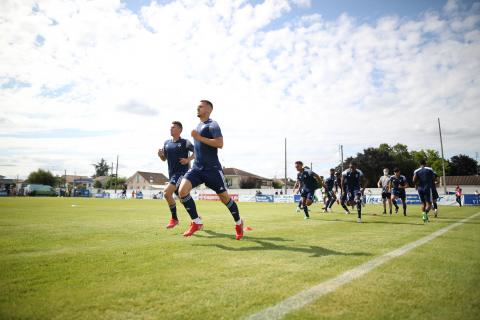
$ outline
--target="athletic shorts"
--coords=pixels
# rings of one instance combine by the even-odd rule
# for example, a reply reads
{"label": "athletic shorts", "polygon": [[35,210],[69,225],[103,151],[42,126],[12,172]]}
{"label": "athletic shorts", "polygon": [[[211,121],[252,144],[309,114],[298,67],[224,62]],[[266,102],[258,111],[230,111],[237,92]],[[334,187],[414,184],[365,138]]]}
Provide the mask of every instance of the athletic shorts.
{"label": "athletic shorts", "polygon": [[416,191],[418,191],[419,196],[422,203],[432,203],[432,191],[430,188],[422,189],[420,188]]}
{"label": "athletic shorts", "polygon": [[362,195],[361,191],[357,189],[355,190],[351,190],[351,191],[347,189],[343,194],[342,192],[342,196],[341,198],[342,202],[349,202],[353,200],[357,201],[361,201],[362,197]]}
{"label": "athletic shorts", "polygon": [[204,169],[192,168],[185,174],[184,178],[190,181],[193,189],[203,183],[209,188],[216,192],[218,194],[220,194],[227,191],[226,183],[222,169]]}
{"label": "athletic shorts", "polygon": [[326,196],[329,198],[335,198],[336,196],[335,197],[335,192],[332,190],[326,192]]}
{"label": "athletic shorts", "polygon": [[391,193],[389,192],[384,192],[386,191],[382,192],[382,199],[389,199],[391,197]]}
{"label": "athletic shorts", "polygon": [[394,189],[393,188],[392,193],[395,197],[402,199],[405,199],[406,198],[406,194],[404,189]]}
{"label": "athletic shorts", "polygon": [[176,186],[177,190],[178,189],[183,178],[185,174],[186,173],[176,173],[172,175],[169,180],[169,183]]}
{"label": "athletic shorts", "polygon": [[306,199],[309,200],[313,201],[314,197],[315,190],[312,190],[307,188],[303,188],[301,192],[301,197]]}
{"label": "athletic shorts", "polygon": [[436,188],[433,188],[432,191],[432,200],[434,200],[434,201],[438,199],[439,197],[439,196],[438,192]]}

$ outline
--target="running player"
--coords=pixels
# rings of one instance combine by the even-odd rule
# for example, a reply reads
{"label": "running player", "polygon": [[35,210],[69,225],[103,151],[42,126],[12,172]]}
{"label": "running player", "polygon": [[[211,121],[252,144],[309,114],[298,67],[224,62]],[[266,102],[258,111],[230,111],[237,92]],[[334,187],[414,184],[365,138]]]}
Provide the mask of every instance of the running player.
{"label": "running player", "polygon": [[[302,185],[301,196],[301,200],[303,207],[305,216],[304,219],[309,219],[308,206],[310,206],[313,202],[315,190],[320,186],[321,180],[319,176],[315,173],[309,169],[306,169],[301,161],[295,161],[295,167],[298,172],[297,177],[297,181],[296,185]],[[296,194],[296,187],[293,193]]]}
{"label": "running player", "polygon": [[434,180],[432,186],[432,204],[434,211],[434,217],[438,217],[438,206],[437,202],[439,198],[439,195],[436,186],[438,179],[437,175],[435,173],[434,178]]}
{"label": "running player", "polygon": [[406,201],[406,189],[408,186],[407,180],[404,176],[400,174],[400,169],[395,167],[394,171],[394,175],[390,177],[388,188],[391,193],[391,201],[395,207],[395,213],[397,214],[399,208],[396,199],[401,199],[403,207],[403,213],[406,217],[407,206]]}
{"label": "running player", "polygon": [[364,191],[364,185],[366,184],[364,176],[361,170],[357,169],[357,166],[355,162],[351,162],[348,169],[343,172],[341,181],[342,191],[341,204],[344,209],[346,214],[351,214],[346,205],[347,204],[352,205],[356,205],[358,214],[357,222],[361,223],[362,196]]}
{"label": "running player", "polygon": [[390,182],[389,169],[384,167],[383,172],[383,176],[380,177],[377,183],[378,188],[382,188],[382,199],[383,205],[384,211],[383,209],[383,214],[386,214],[386,203],[388,202],[390,216],[392,213],[392,205],[391,194],[389,188],[389,180]]}
{"label": "running player", "polygon": [[203,223],[197,212],[195,203],[193,199],[190,195],[191,190],[203,183],[212,190],[216,192],[223,204],[227,206],[235,222],[236,238],[239,241],[243,236],[243,221],[240,216],[238,206],[228,193],[222,167],[218,158],[218,149],[223,147],[223,138],[220,127],[216,121],[210,119],[210,115],[213,110],[213,104],[207,100],[201,100],[197,108],[197,116],[201,121],[197,126],[196,130],[192,130],[191,135],[194,139],[194,146],[195,160],[191,169],[185,175],[182,181],[179,189],[179,193],[182,203],[189,214],[192,220],[190,227],[183,235],[187,237],[192,235],[203,227]]}
{"label": "running player", "polygon": [[338,183],[337,179],[335,175],[335,169],[331,168],[333,169],[330,169],[330,176],[325,179],[324,183],[324,187],[327,198],[327,200],[325,204],[324,212],[330,212],[332,211],[332,207],[336,200],[337,199],[336,194],[338,190]]}
{"label": "running player", "polygon": [[[168,165],[169,179],[169,183],[164,192],[165,198],[169,206],[171,214],[171,218],[169,223],[166,227],[167,229],[174,228],[179,222],[177,215],[176,204],[173,194],[174,193],[178,195],[178,187],[179,187],[183,177],[189,168],[189,163],[194,157],[193,153],[194,149],[192,143],[188,140],[180,137],[183,127],[179,121],[173,121],[169,131],[173,139],[166,140],[164,143],[163,148],[159,149],[158,155],[162,161],[167,161]],[[188,153],[192,153],[190,157]]]}
{"label": "running player", "polygon": [[422,166],[414,171],[413,182],[415,183],[420,199],[422,203],[422,219],[425,223],[429,221],[428,214],[431,209],[432,205],[432,186],[434,179],[435,173],[430,167],[426,167],[426,161],[421,159],[420,164]]}

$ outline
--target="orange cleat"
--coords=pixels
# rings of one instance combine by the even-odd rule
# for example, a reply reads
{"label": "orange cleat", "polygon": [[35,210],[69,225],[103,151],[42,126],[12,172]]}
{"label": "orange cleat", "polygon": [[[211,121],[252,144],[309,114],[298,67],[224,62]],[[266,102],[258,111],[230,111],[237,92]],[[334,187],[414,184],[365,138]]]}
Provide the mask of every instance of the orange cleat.
{"label": "orange cleat", "polygon": [[183,235],[186,237],[188,237],[192,235],[196,232],[202,229],[203,228],[203,224],[196,224],[195,222],[191,222],[190,227],[187,231],[185,231]]}
{"label": "orange cleat", "polygon": [[167,229],[171,229],[175,227],[175,226],[179,224],[179,221],[172,218],[173,219],[170,219],[169,223],[166,227]]}
{"label": "orange cleat", "polygon": [[236,240],[240,240],[243,236],[244,232],[243,231],[243,227],[244,225],[243,220],[242,220],[240,225],[235,225],[236,235]]}

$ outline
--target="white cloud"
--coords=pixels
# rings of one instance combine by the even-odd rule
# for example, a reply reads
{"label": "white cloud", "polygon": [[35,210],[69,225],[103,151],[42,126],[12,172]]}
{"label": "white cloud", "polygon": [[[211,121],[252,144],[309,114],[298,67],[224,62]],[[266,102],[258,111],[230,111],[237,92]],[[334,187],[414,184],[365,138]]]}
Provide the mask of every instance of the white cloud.
{"label": "white cloud", "polygon": [[[303,16],[272,28],[272,23],[310,5],[310,1],[271,0],[254,5],[244,1],[173,1],[163,6],[154,1],[137,15],[127,10],[120,1],[41,1],[35,8],[35,1],[13,1],[0,2],[0,105],[2,112],[0,133],[31,132],[36,130],[74,128],[93,131],[106,130],[117,133],[100,137],[33,139],[0,136],[0,165],[16,164],[0,167],[1,175],[23,176],[40,166],[92,174],[91,164],[102,157],[111,162],[120,153],[122,174],[127,176],[138,170],[166,171],[165,165],[157,161],[156,150],[168,136],[171,120],[183,121],[186,136],[196,124],[196,103],[205,98],[215,102],[213,117],[220,123],[225,139],[225,148],[219,152],[224,166],[234,166],[264,176],[283,175],[283,138],[288,137],[289,161],[300,160],[311,162],[322,173],[338,162],[338,144],[345,144],[345,150],[353,153],[381,143],[406,143],[411,149],[438,148],[435,119],[440,116],[445,129],[445,149],[452,155],[460,152],[473,154],[480,149],[478,126],[480,36],[478,6],[466,8],[450,0],[442,12],[429,11],[416,20],[389,16],[382,17],[375,24],[364,24],[345,14],[333,21],[326,21],[318,14]],[[56,97],[41,96],[42,90],[60,88],[70,84],[72,89]],[[31,86],[7,88],[7,79],[13,79]],[[34,44],[39,35],[45,39],[41,46]],[[293,166],[288,173],[293,177]]]}

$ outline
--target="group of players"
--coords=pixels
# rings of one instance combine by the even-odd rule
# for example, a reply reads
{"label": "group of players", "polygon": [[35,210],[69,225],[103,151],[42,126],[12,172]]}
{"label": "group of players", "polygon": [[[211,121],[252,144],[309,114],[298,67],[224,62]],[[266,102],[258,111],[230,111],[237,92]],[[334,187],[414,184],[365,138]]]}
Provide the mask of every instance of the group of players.
{"label": "group of players", "polygon": [[[181,122],[175,121],[171,124],[170,133],[172,138],[165,141],[163,147],[158,150],[158,155],[160,159],[168,162],[169,183],[164,192],[165,197],[170,209],[171,219],[166,227],[170,229],[176,227],[179,223],[176,204],[173,194],[175,193],[191,218],[190,228],[183,233],[187,238],[203,228],[203,222],[197,211],[195,203],[190,194],[192,189],[204,183],[209,188],[215,191],[221,201],[229,210],[235,223],[236,240],[240,240],[244,234],[244,223],[240,216],[238,206],[228,193],[227,186],[221,165],[218,158],[218,149],[223,147],[223,136],[218,123],[210,118],[214,106],[209,100],[201,100],[197,108],[197,117],[201,120],[196,129],[191,131],[191,136],[194,140],[193,145],[189,140],[181,138],[183,127]],[[336,176],[334,168],[330,170],[330,176],[324,180],[298,160],[295,164],[298,174],[294,193],[298,190],[301,196],[299,206],[303,207],[305,218],[309,218],[308,208],[313,202],[316,188],[324,187],[326,196],[324,211],[330,211],[337,198],[336,194],[341,193],[340,202],[346,213],[351,213],[346,205],[356,206],[358,214],[357,222],[362,222],[362,202],[365,186],[364,175],[357,167],[355,162],[351,162],[348,169],[343,172],[340,178]],[[403,205],[403,212],[406,216],[406,195],[407,181],[398,169],[394,169],[395,175],[389,177],[386,169],[378,184],[383,188],[384,214],[386,214],[386,201],[388,201],[391,215],[392,209],[391,204],[394,203],[397,213],[399,209],[395,199],[401,198]],[[433,204],[438,196],[435,187],[435,173],[422,160],[420,168],[415,171],[413,179],[423,204],[422,209],[424,222],[428,222],[428,214],[432,205],[432,192],[434,192]],[[189,163],[194,160],[191,169]]]}
{"label": "group of players", "polygon": [[[298,204],[297,213],[302,207],[305,215],[304,219],[309,219],[309,212],[308,208],[313,202],[315,195],[315,190],[323,188],[325,196],[324,199],[324,212],[330,212],[333,205],[337,201],[337,195],[340,194],[340,204],[345,210],[346,215],[351,213],[347,206],[356,207],[358,215],[357,220],[358,224],[362,222],[362,206],[366,180],[361,170],[358,169],[355,162],[351,162],[348,169],[342,172],[341,175],[335,173],[335,169],[330,169],[330,176],[325,179],[314,172],[309,168],[303,165],[302,161],[298,161],[294,163],[298,172],[297,177],[297,181],[294,187],[294,194],[300,193],[301,198]],[[436,183],[437,175],[431,168],[426,166],[425,160],[421,160],[419,168],[414,171],[413,181],[422,203],[422,218],[425,223],[429,221],[429,212],[433,206],[435,218],[437,217],[438,211],[437,201],[439,197],[436,187]],[[403,207],[403,215],[407,216],[407,211],[406,190],[408,186],[406,177],[400,173],[400,169],[394,168],[394,175],[390,176],[388,168],[385,168],[377,184],[382,190],[383,214],[386,214],[386,204],[388,203],[390,216],[392,213],[392,203],[395,207],[395,213],[398,213],[399,207],[397,203],[397,199],[401,200]]]}

